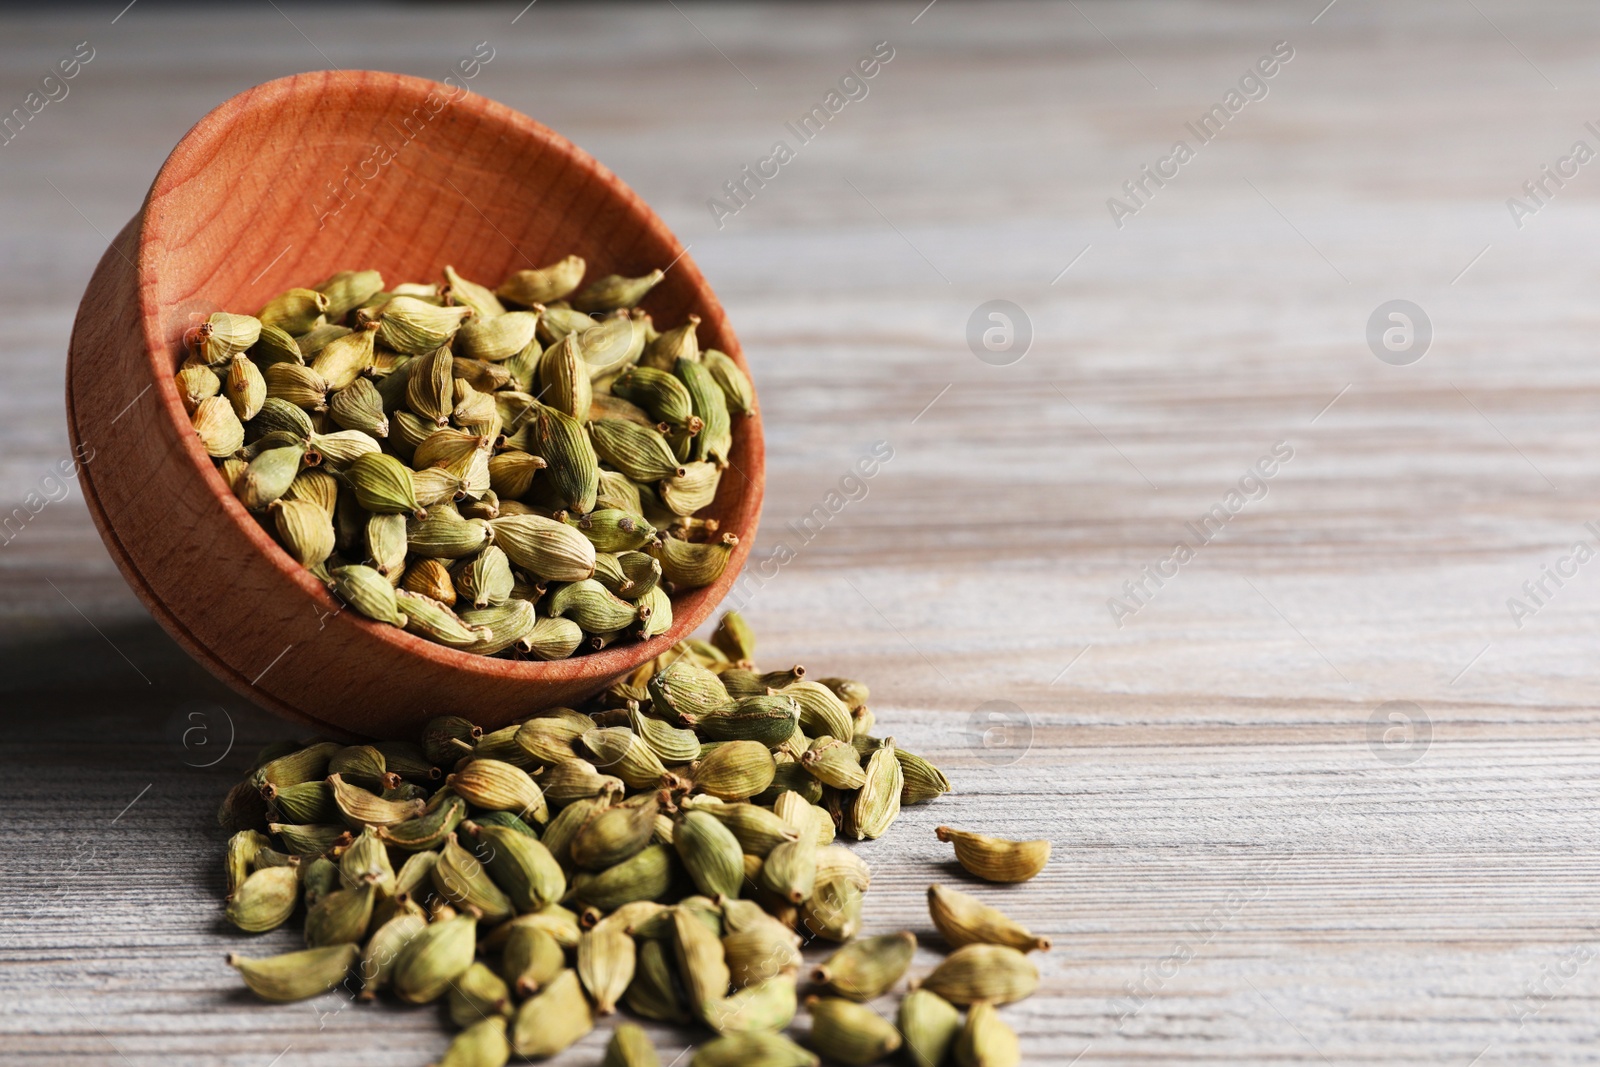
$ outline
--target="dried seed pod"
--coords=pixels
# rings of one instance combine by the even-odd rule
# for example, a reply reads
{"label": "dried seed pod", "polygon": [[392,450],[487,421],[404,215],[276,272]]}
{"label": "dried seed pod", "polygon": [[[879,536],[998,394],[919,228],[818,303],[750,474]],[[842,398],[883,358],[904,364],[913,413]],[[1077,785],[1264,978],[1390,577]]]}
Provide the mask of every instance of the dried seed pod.
{"label": "dried seed pod", "polygon": [[335,944],[361,942],[365,937],[371,920],[376,890],[370,884],[356,889],[338,889],[324,895],[307,909],[305,935],[308,947],[322,947]]}
{"label": "dried seed pod", "polygon": [[819,1067],[819,1058],[780,1033],[754,1032],[725,1034],[698,1047],[688,1067],[811,1067]]}
{"label": "dried seed pod", "polygon": [[211,396],[199,402],[191,418],[191,424],[203,448],[212,458],[227,458],[243,446],[245,430],[228,398],[220,396]]}
{"label": "dried seed pod", "polygon": [[949,1052],[962,1028],[960,1011],[941,997],[929,990],[917,989],[907,994],[901,1001],[897,1019],[898,1027],[904,1039],[904,1048],[914,1067],[938,1067],[947,1062]]}
{"label": "dried seed pod", "polygon": [[671,599],[661,587],[652,584],[644,594],[633,600],[641,626],[637,634],[641,640],[649,640],[670,630],[673,625],[673,611]]}
{"label": "dried seed pod", "polygon": [[486,922],[492,924],[510,917],[515,911],[513,903],[488,874],[483,865],[475,856],[459,845],[456,834],[449,834],[446,839],[438,861],[430,872],[431,883],[440,895],[463,910],[475,911]]}
{"label": "dried seed pod", "polygon": [[685,659],[678,659],[649,679],[648,689],[657,714],[674,721],[680,721],[687,716],[695,719],[733,709],[735,702],[718,675]]}
{"label": "dried seed pod", "polygon": [[376,317],[379,324],[376,340],[387,348],[408,355],[423,356],[450,344],[464,321],[474,313],[467,307],[441,307],[414,296],[403,295],[392,298],[377,310]]}
{"label": "dried seed pod", "polygon": [[366,378],[357,378],[352,382],[336,391],[329,401],[329,416],[340,426],[348,430],[361,431],[374,438],[386,438],[389,431],[389,420],[384,410],[382,400],[376,387]]}
{"label": "dried seed pod", "polygon": [[789,978],[791,984],[801,965],[800,938],[790,929],[763,912],[762,916],[765,921],[725,934],[722,941],[734,988],[742,988],[782,976]]}
{"label": "dried seed pod", "polygon": [[454,338],[453,346],[455,351],[468,359],[495,362],[503,361],[519,353],[534,340],[539,315],[531,311],[501,312],[493,317],[477,316],[463,325]]}
{"label": "dried seed pod", "polygon": [[408,1003],[429,1003],[444,995],[450,985],[464,974],[474,961],[477,917],[469,913],[454,916],[430,924],[408,943],[396,959],[391,983],[397,995]]}
{"label": "dried seed pod", "polygon": [[1017,1035],[999,1016],[993,1004],[985,1002],[972,1004],[965,1024],[954,1044],[953,1055],[957,1067],[1019,1067],[1022,1061],[1020,1045]]}
{"label": "dried seed pod", "polygon": [[568,519],[568,524],[582,532],[594,545],[597,552],[618,553],[640,549],[655,539],[658,531],[640,515],[619,509],[606,508],[593,511],[586,515]]}
{"label": "dried seed pod", "polygon": [[653,794],[644,794],[622,803],[601,809],[590,815],[570,841],[569,856],[573,864],[587,871],[601,871],[614,866],[633,856],[651,842],[659,803]]}
{"label": "dried seed pod", "polygon": [[[283,362],[304,365],[304,355],[300,341],[278,326],[262,325],[256,344],[250,347],[249,355],[259,366],[264,367]],[[312,337],[318,331],[310,331],[304,338]]]}
{"label": "dried seed pod", "polygon": [[496,292],[500,298],[525,306],[549,303],[563,298],[574,291],[580,283],[586,268],[584,258],[574,255],[570,255],[550,265],[539,269],[518,270],[509,275]]}
{"label": "dried seed pod", "polygon": [[1017,950],[1006,946],[970,943],[955,950],[913,988],[927,988],[954,1004],[966,1006],[981,1001],[1003,1004],[1026,998],[1036,990],[1039,979],[1037,967]]}
{"label": "dried seed pod", "polygon": [[237,928],[253,933],[260,933],[276,928],[290,917],[299,901],[300,887],[298,872],[295,866],[265,867],[250,873],[228,895],[225,915]]}
{"label": "dried seed pod", "polygon": [[619,777],[632,789],[653,789],[667,778],[667,769],[645,740],[626,726],[611,726],[604,729],[587,729],[582,736],[582,744],[594,757],[595,766]]}
{"label": "dried seed pod", "polygon": [[599,873],[580,872],[570,882],[573,900],[605,910],[611,910],[636,901],[658,899],[670,889],[673,872],[672,853],[662,845],[651,844],[621,863]]}
{"label": "dried seed pod", "polygon": [[772,1032],[784,1029],[793,1021],[798,1008],[796,984],[792,976],[784,975],[752,984],[708,1005],[705,1017],[708,1026],[720,1033]]}
{"label": "dried seed pod", "polygon": [[328,824],[289,824],[273,822],[268,824],[269,830],[275,835],[281,838],[293,854],[306,858],[320,856],[348,840],[350,836],[345,827]]}
{"label": "dried seed pod", "polygon": [[660,1060],[646,1032],[634,1023],[624,1023],[615,1028],[599,1067],[661,1067]]}
{"label": "dried seed pod", "polygon": [[800,705],[800,726],[808,735],[816,737],[825,736],[848,742],[853,734],[853,721],[848,708],[831,690],[821,683],[802,679],[784,684],[776,691],[795,700]]}
{"label": "dried seed pod", "polygon": [[639,942],[634,979],[625,993],[623,1003],[634,1014],[650,1019],[683,1025],[693,1021],[683,997],[682,984],[677,975],[673,947],[660,939],[646,939]]}
{"label": "dried seed pod", "polygon": [[587,312],[605,311],[617,308],[632,308],[664,277],[664,272],[658,269],[639,277],[626,277],[614,274],[602,277],[591,282],[570,296],[570,304],[577,310]]}
{"label": "dried seed pod", "polygon": [[[256,315],[260,326],[277,326],[292,335],[302,334],[321,324],[330,305],[330,300],[326,294],[306,288],[292,288],[274,297]],[[255,343],[255,337],[251,336],[248,343],[240,346],[238,350],[242,350]],[[211,317],[214,324],[219,317],[220,313]],[[228,316],[236,320],[247,316]]]}
{"label": "dried seed pod", "polygon": [[793,904],[800,904],[812,895],[816,877],[816,848],[813,830],[809,826],[801,832],[799,839],[778,844],[762,862],[756,881],[761,889]]}
{"label": "dried seed pod", "polygon": [[569,619],[541,617],[523,642],[527,652],[536,658],[544,660],[558,660],[571,656],[582,643],[584,636],[582,629],[577,623]]}
{"label": "dried seed pod", "polygon": [[637,482],[653,482],[683,473],[682,465],[664,437],[653,429],[622,419],[603,419],[591,424],[594,452],[602,459]]}
{"label": "dried seed pod", "polygon": [[674,370],[679,359],[698,360],[700,351],[696,331],[701,319],[698,315],[690,314],[683,325],[661,333],[647,344],[640,358],[640,364],[668,371]]}
{"label": "dried seed pod", "polygon": [[264,958],[251,958],[230,954],[227,963],[238,970],[249,988],[262,999],[274,1002],[289,1002],[306,999],[322,994],[342,982],[359,955],[359,947],[353,944],[339,944],[326,947],[302,950]]}
{"label": "dried seed pod", "polygon": [[328,303],[324,313],[332,320],[342,319],[347,313],[364,304],[383,289],[382,275],[376,270],[358,271],[341,271],[334,274],[314,288],[327,297]]}
{"label": "dried seed pod", "polygon": [[330,573],[334,581],[333,592],[341,600],[368,618],[400,627],[406,627],[408,618],[400,609],[395,590],[388,580],[375,569],[360,565],[350,565],[333,569]]}
{"label": "dried seed pod", "polygon": [[909,968],[917,946],[916,936],[908,931],[853,942],[836,951],[813,971],[812,979],[835,995],[858,1001],[870,1001],[888,992]]}
{"label": "dried seed pod", "polygon": [[537,911],[559,900],[566,893],[567,879],[555,858],[542,842],[516,829],[484,823],[468,822],[463,824],[463,830],[476,841],[492,878],[519,912]]}
{"label": "dried seed pod", "polygon": [[577,949],[575,965],[579,979],[594,1001],[596,1012],[601,1015],[613,1014],[634,975],[637,949],[635,942],[623,925],[612,919],[604,919],[582,934]]}
{"label": "dried seed pod", "polygon": [[702,362],[723,393],[730,412],[749,414],[754,411],[755,403],[754,390],[749,378],[731,357],[716,349],[707,349],[702,352]]}
{"label": "dried seed pod", "polygon": [[517,567],[550,581],[575,582],[589,578],[594,573],[595,547],[581,532],[561,522],[535,515],[515,515],[488,520],[494,541]]}
{"label": "dried seed pod", "polygon": [[397,589],[396,594],[398,608],[406,618],[405,627],[408,632],[454,648],[470,648],[493,637],[492,631],[469,626],[448,607],[427,597]]}
{"label": "dried seed pod", "polygon": [[874,839],[882,836],[899,814],[903,787],[903,775],[898,761],[895,757],[892,738],[884,746],[872,754],[865,767],[866,780],[847,810],[844,828],[848,834],[858,840]]}
{"label": "dried seed pod", "polygon": [[561,411],[541,404],[534,413],[530,427],[533,452],[545,459],[549,467],[542,480],[548,482],[557,505],[579,514],[585,514],[594,509],[599,485],[598,456],[583,423]]}
{"label": "dried seed pod", "polygon": [[570,970],[564,970],[518,1008],[513,1021],[512,1044],[517,1056],[532,1059],[552,1056],[570,1046],[593,1029],[593,1015],[576,973]]}
{"label": "dried seed pod", "polygon": [[1052,944],[1048,938],[1035,935],[999,910],[983,903],[972,896],[940,885],[931,885],[928,891],[929,912],[935,926],[953,948],[969,944],[992,944],[1005,945],[1023,952],[1049,950]]}
{"label": "dried seed pod", "polygon": [[588,366],[582,353],[579,333],[571,333],[544,351],[538,365],[537,374],[540,387],[539,395],[542,402],[576,419],[587,419],[593,399],[593,390]]}
{"label": "dried seed pod", "polygon": [[925,758],[915,755],[897,747],[895,751],[896,758],[900,764],[903,777],[902,804],[924,803],[949,792],[951,788],[950,782],[938,768]]}
{"label": "dried seed pod", "polygon": [[540,780],[549,800],[559,805],[569,805],[574,801],[592,798],[611,793],[620,793],[624,791],[624,784],[620,778],[602,774],[588,761],[573,757],[550,765]]}
{"label": "dried seed pod", "polygon": [[1049,840],[1016,841],[940,826],[934,831],[939,840],[953,844],[957,860],[963,868],[980,878],[993,882],[1023,882],[1039,874],[1049,860],[1051,846]]}
{"label": "dried seed pod", "polygon": [[223,385],[217,374],[204,362],[190,359],[183,364],[175,376],[177,390],[186,410],[192,417],[200,403],[219,394]]}
{"label": "dried seed pod", "polygon": [[351,889],[371,885],[388,897],[395,893],[396,875],[388,857],[384,841],[377,835],[375,828],[367,826],[339,858],[340,883]]}
{"label": "dried seed pod", "polygon": [[263,372],[267,398],[276,398],[308,412],[321,412],[326,410],[330,391],[329,384],[323,376],[312,368],[292,363],[280,363],[267,366]]}
{"label": "dried seed pod", "polygon": [[689,776],[696,789],[725,800],[741,800],[761,792],[770,784],[775,773],[775,765],[771,752],[762,743],[750,741],[729,741],[719,745],[690,767]]}
{"label": "dried seed pod", "polygon": [[473,805],[490,810],[509,811],[541,823],[548,820],[548,808],[539,785],[521,768],[503,761],[490,759],[474,759],[446,778],[446,783]]}
{"label": "dried seed pod", "polygon": [[737,897],[744,882],[743,852],[738,838],[717,818],[702,809],[685,811],[674,826],[672,843],[690,877],[701,892],[709,896]]}
{"label": "dried seed pod", "polygon": [[647,549],[661,564],[664,578],[676,590],[702,588],[711,584],[721,577],[733,549],[739,542],[738,536],[726,532],[715,542],[706,543],[690,542],[671,537],[660,539]]}
{"label": "dried seed pod", "polygon": [[400,582],[400,588],[428,597],[450,607],[455,606],[457,595],[449,570],[441,560],[432,558],[420,558],[406,567]]}
{"label": "dried seed pod", "polygon": [[616,471],[604,470],[599,473],[596,507],[622,510],[634,514],[638,514],[643,510],[638,486],[625,475]]}
{"label": "dried seed pod", "polygon": [[333,792],[333,799],[348,826],[357,830],[370,826],[390,826],[415,817],[422,812],[424,805],[421,801],[392,801],[383,799],[369,791],[345,782],[339,774],[332,774],[326,779]]}
{"label": "dried seed pod", "polygon": [[637,607],[613,595],[599,582],[590,577],[557,587],[548,599],[547,608],[550,615],[570,618],[586,631],[592,633],[609,633],[631,625],[637,618]]}
{"label": "dried seed pod", "polygon": [[673,912],[672,928],[679,973],[683,980],[690,1008],[702,1019],[707,1019],[709,1008],[719,1003],[727,995],[731,978],[719,936],[693,915],[680,908]]}
{"label": "dried seed pod", "polygon": [[699,757],[701,750],[701,743],[693,731],[674,727],[662,720],[647,715],[641,709],[635,708],[628,713],[630,727],[656,754],[664,764],[682,764],[690,762]]}
{"label": "dried seed pod", "polygon": [[357,457],[344,468],[342,476],[353,492],[358,503],[368,511],[378,513],[408,513],[420,518],[426,517],[417,500],[411,471],[395,458],[384,453],[368,453]]}
{"label": "dried seed pod", "polygon": [[385,843],[407,851],[438,848],[456,829],[467,812],[467,802],[447,787],[431,796],[422,813],[412,819],[378,827],[378,836]]}
{"label": "dried seed pod", "polygon": [[[535,994],[559,974],[565,968],[565,959],[561,946],[546,928],[522,921],[532,916],[524,916],[513,920],[503,948],[501,958],[502,976],[521,998]],[[582,937],[574,927],[575,940]]]}
{"label": "dried seed pod", "polygon": [[817,738],[800,759],[800,765],[826,785],[839,790],[859,790],[866,782],[867,776],[855,749],[848,741],[840,741],[830,736]]}
{"label": "dried seed pod", "polygon": [[404,947],[427,927],[426,915],[418,904],[406,900],[397,909],[396,913],[373,932],[362,951],[358,971],[362,981],[360,999],[369,1001],[376,998],[378,992],[390,985],[395,963]]}
{"label": "dried seed pod", "polygon": [[676,375],[684,381],[692,400],[695,416],[702,422],[702,428],[693,441],[692,458],[697,461],[712,461],[719,467],[726,466],[732,442],[731,419],[724,393],[708,369],[696,358],[678,358],[675,368]]}
{"label": "dried seed pod", "polygon": [[325,512],[331,520],[335,513],[338,493],[338,481],[330,474],[318,468],[306,468],[298,473],[281,499],[300,500],[315,504]]}
{"label": "dried seed pod", "polygon": [[261,371],[248,357],[241,353],[234,355],[230,361],[225,386],[226,394],[238,419],[241,423],[250,421],[258,414],[266,398],[266,383]]}
{"label": "dried seed pod", "polygon": [[466,1028],[476,1021],[496,1015],[508,1016],[512,1009],[510,989],[504,981],[483,962],[474,962],[463,975],[452,984],[446,996],[448,1011],[452,1022],[458,1027]]}
{"label": "dried seed pod", "polygon": [[316,353],[309,365],[327,382],[329,389],[335,392],[342,390],[354,383],[360,375],[371,370],[375,361],[375,324],[369,324],[330,341]]}
{"label": "dried seed pod", "polygon": [[460,613],[463,622],[483,633],[493,635],[471,645],[465,646],[463,650],[482,655],[490,655],[516,645],[520,652],[532,649],[532,637],[540,622],[532,602],[524,600],[511,600],[501,605],[480,609],[470,608]]}
{"label": "dried seed pod", "polygon": [[582,333],[594,327],[596,321],[589,314],[573,309],[564,302],[552,302],[541,312],[537,337],[546,344],[554,344],[571,333]]}
{"label": "dried seed pod", "polygon": [[711,642],[734,663],[750,664],[754,662],[756,643],[754,632],[738,611],[727,611],[721,617],[711,636]]}
{"label": "dried seed pod", "polygon": [[474,1022],[455,1037],[443,1056],[434,1067],[503,1067],[509,1060],[511,1048],[507,1035],[508,1020],[502,1015],[491,1015]]}
{"label": "dried seed pod", "polygon": [[273,516],[279,542],[290,555],[303,566],[313,567],[324,562],[335,549],[335,535],[333,525],[327,513],[317,504],[280,498],[269,505],[268,510]]}
{"label": "dried seed pod", "polygon": [[612,382],[611,389],[615,395],[638,405],[650,415],[647,424],[665,422],[678,426],[687,426],[695,415],[691,396],[683,381],[670,372],[655,368],[634,366],[625,370]]}
{"label": "dried seed pod", "polygon": [[540,457],[519,451],[506,451],[495,455],[488,460],[491,489],[503,499],[515,499],[524,496],[532,485],[536,474],[547,467],[546,461]]}
{"label": "dried seed pod", "polygon": [[812,996],[807,998],[806,1005],[812,1020],[809,1042],[826,1060],[850,1067],[869,1067],[901,1047],[902,1038],[896,1027],[874,1010],[864,1005],[837,998]]}
{"label": "dried seed pod", "polygon": [[453,266],[446,265],[443,272],[448,284],[448,292],[451,302],[471,308],[477,316],[491,319],[504,314],[506,310],[492,291],[486,287],[465,278],[457,272]]}
{"label": "dried seed pod", "polygon": [[[418,356],[407,368],[405,404],[416,417],[437,427],[445,427],[454,405],[453,357],[447,347],[435,347]],[[405,419],[396,419],[401,431],[406,430]]]}
{"label": "dried seed pod", "polygon": [[854,937],[860,927],[864,891],[849,879],[837,876],[818,880],[814,887],[812,896],[801,905],[800,922],[804,929],[814,936],[837,942],[845,942]]}
{"label": "dried seed pod", "polygon": [[[411,519],[406,525],[404,542],[409,553],[418,557],[441,559],[462,559],[477,554],[492,542],[492,533],[485,520],[461,518],[448,504],[440,504],[427,511],[422,519]],[[417,480],[421,481],[423,476],[417,474]]]}
{"label": "dried seed pod", "polygon": [[721,821],[738,840],[743,853],[764,859],[778,844],[799,839],[799,830],[786,822],[773,811],[748,803],[719,803],[713,798],[697,797],[686,802],[696,810],[704,811]]}

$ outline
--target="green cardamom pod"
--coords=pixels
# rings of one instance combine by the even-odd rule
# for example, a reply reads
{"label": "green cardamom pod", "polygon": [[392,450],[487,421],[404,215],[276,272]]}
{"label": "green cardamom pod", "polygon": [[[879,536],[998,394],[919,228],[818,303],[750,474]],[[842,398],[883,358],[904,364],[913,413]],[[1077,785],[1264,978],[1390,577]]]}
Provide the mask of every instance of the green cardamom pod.
{"label": "green cardamom pod", "polygon": [[574,255],[570,255],[544,268],[518,270],[509,275],[496,292],[500,298],[525,306],[550,303],[565,297],[578,287],[586,269],[584,258]]}
{"label": "green cardamom pod", "polygon": [[247,986],[262,999],[274,1002],[288,1002],[307,999],[324,993],[344,980],[359,955],[359,947],[353,944],[340,944],[292,952],[265,958],[250,958],[232,954],[227,957],[227,963],[239,971]]}

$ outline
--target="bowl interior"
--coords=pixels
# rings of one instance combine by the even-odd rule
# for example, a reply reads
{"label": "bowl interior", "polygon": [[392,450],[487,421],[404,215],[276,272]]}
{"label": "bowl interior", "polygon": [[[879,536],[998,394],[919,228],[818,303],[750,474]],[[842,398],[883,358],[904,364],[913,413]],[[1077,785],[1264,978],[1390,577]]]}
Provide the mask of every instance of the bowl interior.
{"label": "bowl interior", "polygon": [[[512,270],[544,266],[572,252],[586,258],[589,278],[672,267],[642,304],[664,328],[699,313],[701,346],[721,349],[743,365],[742,354],[717,300],[675,237],[636,195],[594,159],[545,127],[495,102],[427,80],[375,72],[327,72],[270,82],[229,101],[197,125],[168,159],[147,201],[138,259],[141,313],[153,368],[197,471],[217,501],[260,540],[265,563],[297,572],[309,597],[328,598],[326,591],[283,552],[235,500],[194,440],[170,378],[182,358],[184,333],[215,310],[253,313],[284,288],[314,285],[339,270],[377,268],[388,283],[441,280],[444,265],[493,288]],[[704,620],[727,589],[749,550],[759,506],[762,455],[758,414],[737,420],[734,453],[715,502],[705,513],[742,538],[720,583],[674,597],[674,628],[648,643],[632,642],[551,664],[471,656],[374,623],[397,650],[450,663],[467,671],[529,678],[614,677],[676,641]]]}

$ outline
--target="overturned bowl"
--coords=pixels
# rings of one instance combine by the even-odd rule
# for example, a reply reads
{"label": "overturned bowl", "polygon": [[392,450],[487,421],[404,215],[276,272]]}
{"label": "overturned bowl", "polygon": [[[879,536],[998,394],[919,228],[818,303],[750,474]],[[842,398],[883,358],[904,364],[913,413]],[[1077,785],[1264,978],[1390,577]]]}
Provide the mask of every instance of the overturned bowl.
{"label": "overturned bowl", "polygon": [[173,381],[188,330],[212,312],[254,310],[276,294],[346,269],[375,267],[387,278],[434,278],[448,262],[470,278],[495,279],[575,253],[589,262],[589,277],[671,268],[641,304],[663,323],[700,315],[699,338],[748,369],[718,301],[675,237],[637,195],[587,154],[545,127],[495,102],[424,79],[379,72],[322,72],[279,79],[238,95],[211,112],[179,142],[157,176],[140,212],[118,235],[95,270],[75,322],[67,367],[67,415],[88,507],[111,555],[149,611],[193,657],[249,699],[280,714],[341,736],[412,736],[429,716],[458,712],[491,729],[539,708],[576,703],[667,648],[703,622],[734,583],[754,536],[763,490],[764,454],[759,412],[738,417],[728,473],[706,515],[741,538],[717,582],[673,597],[674,625],[662,635],[552,662],[491,658],[460,652],[346,611],[318,580],[291,558],[238,502],[201,446]]}

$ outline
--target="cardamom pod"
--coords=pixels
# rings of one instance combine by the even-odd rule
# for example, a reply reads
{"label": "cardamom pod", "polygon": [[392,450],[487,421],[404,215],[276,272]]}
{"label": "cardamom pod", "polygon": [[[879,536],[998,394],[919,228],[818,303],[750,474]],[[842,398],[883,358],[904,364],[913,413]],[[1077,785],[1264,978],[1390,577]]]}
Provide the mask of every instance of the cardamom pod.
{"label": "cardamom pod", "polygon": [[321,995],[344,980],[359,955],[359,947],[353,944],[339,944],[325,947],[301,950],[264,958],[250,958],[232,954],[227,957],[228,964],[238,970],[251,991],[263,999],[274,1002],[291,1002]]}
{"label": "cardamom pod", "polygon": [[1051,843],[1047,840],[1016,841],[939,826],[935,831],[938,840],[953,844],[957,860],[965,870],[987,881],[1010,883],[1026,881],[1038,874],[1049,861]]}

